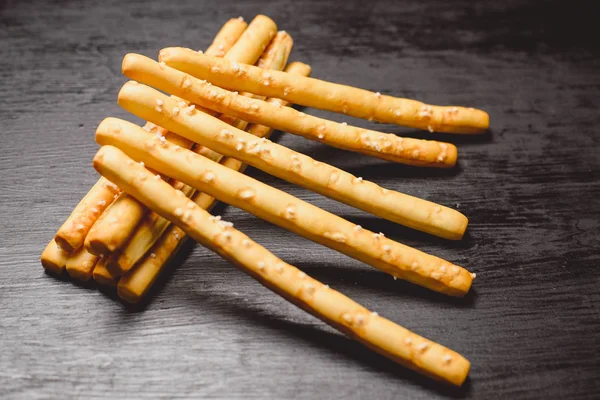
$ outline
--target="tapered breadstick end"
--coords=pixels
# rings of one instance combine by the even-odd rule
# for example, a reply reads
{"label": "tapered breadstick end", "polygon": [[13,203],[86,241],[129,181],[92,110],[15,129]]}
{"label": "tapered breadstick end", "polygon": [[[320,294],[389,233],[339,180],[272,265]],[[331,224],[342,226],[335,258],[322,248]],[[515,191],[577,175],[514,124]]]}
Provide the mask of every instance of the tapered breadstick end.
{"label": "tapered breadstick end", "polygon": [[43,267],[49,272],[58,275],[64,271],[66,263],[69,257],[69,253],[68,253],[58,246],[54,239],[53,239],[45,248],[41,255],[41,262]]}

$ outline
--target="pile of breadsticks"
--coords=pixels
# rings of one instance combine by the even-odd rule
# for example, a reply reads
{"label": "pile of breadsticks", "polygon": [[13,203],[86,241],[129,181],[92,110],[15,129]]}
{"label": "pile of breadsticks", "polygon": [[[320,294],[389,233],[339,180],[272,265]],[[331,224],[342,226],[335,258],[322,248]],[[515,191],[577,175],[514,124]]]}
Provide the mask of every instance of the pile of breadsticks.
{"label": "pile of breadsticks", "polygon": [[458,156],[454,144],[408,138],[338,123],[299,112],[287,105],[296,104],[372,120],[440,132],[479,133],[488,129],[489,119],[485,112],[471,108],[434,106],[310,78],[310,66],[299,62],[287,63],[293,42],[288,32],[279,31],[272,19],[259,15],[249,25],[241,18],[228,21],[205,52],[179,48],[162,49],[158,62],[135,53],[124,56],[122,73],[133,80],[122,86],[117,104],[148,122],[143,128],[117,118],[106,118],[96,130],[96,140],[101,146],[92,163],[102,176],[83,198],[42,253],[41,262],[48,271],[59,274],[65,270],[74,279],[85,281],[92,278],[101,284],[116,286],[119,297],[130,303],[140,301],[188,235],[225,258],[281,296],[376,351],[404,365],[439,380],[462,385],[471,364],[459,354],[411,332],[367,309],[281,260],[226,222],[208,212],[218,199],[359,260],[393,276],[450,296],[463,296],[469,291],[474,275],[463,268],[370,231],[241,173],[246,164],[357,208],[402,225],[448,239],[457,240],[463,236],[469,220],[453,209],[388,189],[268,140],[274,128],[340,148],[395,162],[424,167],[453,167]]}

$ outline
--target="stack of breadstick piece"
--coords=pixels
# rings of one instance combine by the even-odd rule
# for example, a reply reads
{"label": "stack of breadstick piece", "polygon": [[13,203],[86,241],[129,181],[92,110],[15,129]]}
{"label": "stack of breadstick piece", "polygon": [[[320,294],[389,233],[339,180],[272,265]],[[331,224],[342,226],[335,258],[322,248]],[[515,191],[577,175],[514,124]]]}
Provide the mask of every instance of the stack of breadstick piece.
{"label": "stack of breadstick piece", "polygon": [[126,54],[122,66],[123,74],[133,80],[123,86],[118,97],[118,105],[149,122],[141,127],[117,118],[107,118],[97,127],[96,140],[101,146],[92,163],[102,176],[75,208],[42,253],[42,266],[54,274],[66,272],[74,279],[82,281],[93,279],[103,285],[115,286],[120,297],[131,304],[142,300],[188,235],[225,258],[270,289],[354,339],[397,362],[436,379],[460,386],[466,378],[471,364],[459,354],[411,332],[367,309],[281,260],[226,222],[208,212],[218,199],[367,264],[393,276],[454,297],[467,294],[476,275],[453,263],[391,240],[243,174],[245,164],[396,223],[450,240],[461,240],[469,220],[456,210],[382,187],[268,140],[274,128],[343,149],[413,166],[451,168],[457,161],[457,148],[450,143],[413,139],[338,123],[299,112],[287,105],[295,104],[341,113],[356,117],[432,131],[471,134],[487,131],[489,120],[487,113],[471,108],[434,106],[310,78],[311,68],[300,62],[287,63],[294,42],[288,33],[280,31],[272,20],[259,14],[249,25],[241,17],[227,21],[205,52],[181,48],[163,48],[157,61],[137,54]]}

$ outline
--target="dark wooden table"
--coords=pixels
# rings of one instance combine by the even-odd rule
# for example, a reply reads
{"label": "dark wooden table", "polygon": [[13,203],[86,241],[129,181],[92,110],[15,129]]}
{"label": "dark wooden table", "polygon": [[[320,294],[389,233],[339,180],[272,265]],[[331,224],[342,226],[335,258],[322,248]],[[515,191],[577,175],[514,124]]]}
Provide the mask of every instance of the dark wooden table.
{"label": "dark wooden table", "polygon": [[[113,2],[3,2],[0,6],[0,72],[2,79],[0,120],[0,398],[166,398],[179,397],[250,398],[552,398],[599,398],[600,394],[600,244],[600,151],[599,147],[600,59],[597,15],[581,1],[434,2],[428,1],[311,2],[302,0],[275,3],[232,1],[196,3],[188,1]],[[230,207],[220,206],[215,211],[289,262],[394,321],[465,355],[472,363],[470,378],[460,390],[435,384],[363,348],[279,298],[207,250],[189,242],[146,306],[129,310],[111,292],[46,275],[38,262],[42,249],[97,177],[90,164],[97,147],[93,139],[95,127],[107,115],[135,120],[116,105],[116,93],[126,79],[119,72],[124,53],[137,52],[155,57],[160,48],[173,45],[204,48],[228,17],[252,17],[258,13],[268,14],[295,38],[294,59],[310,63],[317,77],[438,104],[468,105],[484,109],[491,114],[492,130],[484,136],[435,135],[345,118],[349,122],[403,135],[444,139],[459,145],[460,165],[452,171],[410,168],[343,152],[287,134],[278,136],[278,142],[388,187],[455,207],[471,218],[467,236],[460,242],[444,241],[391,224],[251,169],[247,173],[373,230],[463,265],[478,274],[472,293],[462,300],[448,298],[393,279],[367,266]],[[340,116],[305,110],[340,120]]]}

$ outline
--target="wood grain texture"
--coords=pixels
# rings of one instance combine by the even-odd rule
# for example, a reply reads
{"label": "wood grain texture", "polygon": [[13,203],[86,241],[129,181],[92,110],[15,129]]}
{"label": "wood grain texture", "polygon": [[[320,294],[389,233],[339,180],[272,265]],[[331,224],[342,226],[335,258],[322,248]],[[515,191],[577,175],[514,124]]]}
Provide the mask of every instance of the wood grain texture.
{"label": "wood grain texture", "polygon": [[[511,0],[506,2],[428,1],[314,2],[310,1],[198,2],[6,2],[0,4],[0,123],[0,228],[0,398],[146,398],[199,397],[222,398],[487,398],[600,398],[600,271],[600,159],[599,146],[600,62],[598,22],[585,2]],[[460,264],[478,273],[472,295],[463,300],[447,298],[393,279],[356,261],[280,229],[233,208],[220,206],[215,211],[279,256],[390,319],[465,355],[473,363],[469,381],[460,390],[442,387],[403,369],[349,340],[274,295],[207,250],[189,243],[173,264],[174,274],[163,280],[148,303],[140,309],[127,309],[110,293],[49,277],[39,264],[39,253],[97,177],[91,167],[94,128],[106,115],[135,120],[116,106],[116,94],[125,80],[120,74],[120,60],[127,51],[153,56],[165,46],[205,47],[224,21],[239,14],[249,19],[259,12],[270,16],[296,39],[292,58],[310,63],[316,77],[437,104],[458,104],[482,108],[490,113],[492,132],[481,137],[442,136],[459,146],[459,167],[449,171],[411,168],[344,152],[290,135],[280,135],[278,142],[388,187],[457,208],[471,219],[466,239],[450,243],[388,223],[249,168],[249,174],[301,198],[394,239]],[[304,112],[414,137],[442,137],[386,125],[378,125],[313,110]]]}

